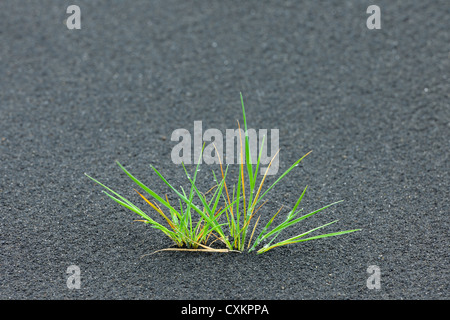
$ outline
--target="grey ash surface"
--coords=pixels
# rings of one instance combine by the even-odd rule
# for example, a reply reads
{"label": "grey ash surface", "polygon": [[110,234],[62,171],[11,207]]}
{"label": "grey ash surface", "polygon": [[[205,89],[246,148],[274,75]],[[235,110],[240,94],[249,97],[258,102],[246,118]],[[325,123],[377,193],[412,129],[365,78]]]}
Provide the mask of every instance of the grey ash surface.
{"label": "grey ash surface", "polygon": [[[189,1],[76,1],[81,8],[82,30],[68,30],[63,21],[70,1],[42,1],[26,2],[8,0],[0,2],[0,299],[449,299],[449,152],[450,114],[449,101],[450,5],[448,1],[377,1],[382,13],[382,30],[366,29],[367,3],[359,1],[327,1],[325,5],[312,1],[199,1],[195,6]],[[306,184],[309,188],[302,206],[307,212],[343,198],[344,202],[285,233],[285,237],[335,219],[341,220],[328,230],[362,228],[362,232],[276,249],[263,255],[162,252],[139,259],[144,254],[170,246],[170,240],[156,230],[132,220],[138,217],[105,197],[100,188],[83,176],[86,172],[137,202],[133,184],[115,164],[116,159],[158,192],[166,191],[148,166],[153,163],[174,184],[188,186],[182,168],[171,163],[171,132],[181,127],[193,132],[194,120],[203,120],[203,128],[236,128],[236,119],[241,120],[239,92],[244,94],[249,128],[280,129],[280,174],[309,150],[313,152],[275,188],[263,215],[269,218],[280,205],[292,206]],[[81,269],[81,290],[68,290],[66,268],[75,264]],[[366,286],[369,265],[377,265],[381,271],[381,290],[369,290]],[[203,190],[209,188],[210,169],[204,166],[205,177],[198,186]]]}

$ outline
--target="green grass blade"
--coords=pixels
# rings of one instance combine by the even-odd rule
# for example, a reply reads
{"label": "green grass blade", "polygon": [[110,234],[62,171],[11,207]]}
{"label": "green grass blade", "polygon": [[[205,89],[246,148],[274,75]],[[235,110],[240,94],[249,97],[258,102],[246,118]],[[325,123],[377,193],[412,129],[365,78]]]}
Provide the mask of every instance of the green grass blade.
{"label": "green grass blade", "polygon": [[261,144],[257,161],[256,168],[254,173],[254,177],[253,179],[255,185],[256,183],[257,177],[259,169],[261,157],[263,149],[264,143],[266,137],[264,134]]}
{"label": "green grass blade", "polygon": [[[136,178],[128,171],[117,161],[117,163],[122,170],[138,185],[145,191],[153,197],[159,202],[165,206],[170,210],[172,210],[177,213],[177,217],[181,218],[181,216],[176,209],[171,206],[168,202],[161,197],[155,192],[149,188]],[[160,177],[164,180],[165,180],[161,175]]]}
{"label": "green grass blade", "polygon": [[264,248],[264,247],[257,251],[258,255],[279,246],[285,245],[302,242],[324,238],[350,233],[362,230],[360,229],[353,229],[351,230],[341,231],[319,235],[307,238],[295,240],[290,242],[284,241],[280,244],[276,244],[271,246],[271,247]]}
{"label": "green grass blade", "polygon": [[271,231],[267,232],[268,227],[265,227],[255,241],[250,251],[253,251],[258,244],[265,239],[266,239],[288,227],[297,223],[329,207],[339,203],[343,201],[342,200],[330,204],[319,209],[309,213],[296,219],[292,220],[291,214],[289,214],[285,221],[273,229]]}
{"label": "green grass blade", "polygon": [[315,228],[314,228],[299,235],[295,236],[281,242],[291,242],[295,240],[299,239],[315,231],[330,225],[335,223],[339,221],[340,220],[335,220],[330,222]]}
{"label": "green grass blade", "polygon": [[135,205],[115,191],[86,174],[85,175],[89,178],[106,189],[116,196],[114,196],[105,191],[103,191],[106,195],[124,207],[136,213],[148,221],[145,222],[151,225],[150,226],[157,229],[161,231],[169,237],[180,246],[179,234],[176,233],[168,229],[151,218]]}
{"label": "green grass blade", "polygon": [[171,231],[162,225],[158,223],[144,214],[143,213],[142,211],[135,206],[129,204],[122,201],[105,191],[103,191],[105,194],[118,203],[128,209],[134,212],[143,217],[147,217],[148,223],[160,230],[165,232],[166,234],[175,235],[175,233]]}
{"label": "green grass blade", "polygon": [[245,143],[244,144],[246,160],[246,164],[249,177],[249,184],[252,191],[254,187],[253,173],[252,169],[253,170],[251,161],[251,157],[249,144],[248,131],[246,119],[244,103],[242,93],[240,93],[241,102],[243,115],[244,127],[244,139]]}
{"label": "green grass blade", "polygon": [[342,200],[330,204],[312,212],[300,217],[295,219],[291,221],[285,222],[276,227],[272,230],[262,237],[262,240],[267,238],[274,234],[275,233],[284,229],[301,221],[329,207],[339,203],[343,201]]}
{"label": "green grass blade", "polygon": [[292,213],[293,214],[295,214],[293,213],[297,211],[296,210],[303,198],[303,197],[305,194],[308,186],[306,186],[303,191],[301,195],[297,201],[295,205],[291,211],[289,215],[290,217]]}
{"label": "green grass blade", "polygon": [[[137,213],[142,217],[146,219],[146,220],[153,221],[152,219],[136,206],[128,200],[110,188],[103,184],[102,183],[86,174],[85,173],[86,176],[104,188],[109,191],[122,201],[122,202],[127,204],[127,206],[132,208],[135,210],[131,210]],[[103,192],[106,194],[114,199],[116,199],[106,192]],[[138,212],[134,211],[136,210],[140,212]]]}
{"label": "green grass blade", "polygon": [[273,183],[258,199],[256,204],[255,205],[274,187],[279,181],[293,169],[308,155],[312,152],[310,151],[298,160],[289,168]]}

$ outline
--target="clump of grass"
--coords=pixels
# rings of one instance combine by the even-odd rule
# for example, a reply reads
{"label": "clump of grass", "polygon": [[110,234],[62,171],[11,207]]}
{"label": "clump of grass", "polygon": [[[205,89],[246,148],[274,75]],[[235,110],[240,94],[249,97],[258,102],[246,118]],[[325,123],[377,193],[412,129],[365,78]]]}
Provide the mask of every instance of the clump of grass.
{"label": "clump of grass", "polygon": [[[306,192],[306,186],[293,208],[289,211],[284,221],[271,228],[282,207],[273,215],[254,239],[261,213],[253,225],[254,217],[267,201],[261,202],[264,197],[292,170],[312,151],[306,154],[294,163],[274,182],[263,192],[263,188],[269,168],[279,151],[272,158],[261,180],[257,186],[257,176],[261,159],[263,139],[256,164],[252,164],[243,98],[241,93],[241,98],[244,126],[244,142],[239,129],[240,139],[241,158],[239,170],[239,179],[233,187],[231,198],[226,182],[228,165],[224,172],[218,151],[220,167],[221,180],[217,180],[217,175],[213,172],[216,185],[204,194],[197,189],[196,182],[197,175],[203,154],[203,147],[193,177],[191,177],[183,163],[183,168],[190,183],[190,190],[188,194],[181,186],[179,191],[170,184],[156,168],[150,166],[164,184],[168,186],[178,197],[178,203],[176,207],[169,202],[167,195],[163,197],[145,185],[135,177],[118,162],[119,167],[145,192],[136,191],[139,196],[155,211],[164,219],[167,225],[160,224],[131,202],[113,190],[86,174],[91,179],[106,189],[105,194],[121,205],[142,217],[141,221],[162,232],[172,240],[178,248],[168,248],[164,250],[204,251],[209,252],[252,251],[257,250],[257,254],[262,254],[274,248],[291,244],[350,233],[361,229],[354,229],[311,236],[307,236],[315,231],[337,222],[336,220],[330,222],[281,241],[274,242],[284,230],[321,211],[343,201],[335,202],[304,215],[297,217],[302,210],[298,208]],[[220,241],[225,245],[225,249],[212,248],[211,244],[216,241]],[[194,202],[194,197],[201,202],[203,208],[199,208]],[[219,221],[224,212],[227,222],[221,223]],[[213,193],[208,200],[208,193]],[[229,236],[224,232],[227,228]]]}

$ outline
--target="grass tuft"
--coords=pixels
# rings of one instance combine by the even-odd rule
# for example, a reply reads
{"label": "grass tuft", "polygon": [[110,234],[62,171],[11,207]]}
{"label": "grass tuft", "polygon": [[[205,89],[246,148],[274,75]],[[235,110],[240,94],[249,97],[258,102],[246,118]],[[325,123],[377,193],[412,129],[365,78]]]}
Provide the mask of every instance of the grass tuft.
{"label": "grass tuft", "polygon": [[[85,175],[104,188],[104,193],[122,206],[138,214],[142,219],[137,220],[145,223],[165,234],[173,241],[177,248],[168,248],[156,251],[231,252],[241,252],[247,249],[250,253],[256,249],[257,254],[261,254],[277,247],[355,232],[362,229],[354,229],[305,237],[313,232],[338,222],[335,220],[284,240],[274,242],[283,231],[316,214],[343,201],[335,202],[304,215],[296,217],[303,210],[298,208],[307,190],[306,186],[294,206],[288,213],[284,221],[271,228],[282,207],[273,215],[255,238],[257,228],[262,212],[252,225],[253,219],[257,213],[267,201],[261,202],[272,189],[312,151],[307,153],[295,162],[265,190],[264,185],[268,171],[279,151],[272,158],[258,186],[257,181],[262,152],[265,136],[262,141],[256,165],[251,163],[251,158],[243,96],[240,94],[244,125],[244,139],[239,129],[240,151],[241,157],[238,180],[233,186],[232,192],[229,192],[226,181],[228,166],[224,169],[217,148],[215,148],[218,156],[221,180],[213,173],[216,184],[205,193],[200,192],[196,185],[197,174],[203,156],[204,144],[192,179],[183,163],[183,168],[190,183],[188,195],[182,187],[178,190],[170,184],[156,168],[150,166],[163,183],[169,187],[178,197],[178,205],[173,207],[166,196],[160,195],[145,185],[117,162],[122,171],[142,190],[135,192],[166,222],[162,224],[156,221],[148,214],[118,193],[86,174]],[[215,241],[220,241],[225,245],[225,249],[210,247]],[[202,209],[194,204],[194,198],[202,203]],[[225,212],[226,222],[220,221]],[[238,129],[240,125],[238,120]]]}

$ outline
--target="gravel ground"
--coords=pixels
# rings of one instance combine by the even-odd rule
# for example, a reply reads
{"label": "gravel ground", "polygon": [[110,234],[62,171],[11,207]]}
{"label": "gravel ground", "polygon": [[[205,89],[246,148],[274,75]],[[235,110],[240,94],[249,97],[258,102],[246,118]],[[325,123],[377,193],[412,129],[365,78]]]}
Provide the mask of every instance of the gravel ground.
{"label": "gravel ground", "polygon": [[[197,1],[76,1],[81,10],[81,30],[70,30],[65,26],[66,8],[74,1],[4,1],[0,2],[0,299],[267,299],[271,300],[332,299],[449,299],[449,148],[450,126],[449,90],[450,40],[450,3],[446,1],[376,1],[381,10],[381,30],[368,30],[366,8],[373,3],[358,1]],[[133,221],[137,216],[104,196],[99,187],[84,176],[85,172],[137,201],[133,184],[115,164],[116,159],[158,192],[166,191],[148,165],[153,163],[174,185],[189,185],[180,166],[171,162],[172,132],[181,127],[193,132],[194,121],[202,121],[203,130],[236,128],[238,119],[242,121],[239,92],[244,94],[249,128],[279,129],[280,153],[279,175],[306,152],[314,151],[273,190],[264,216],[271,216],[280,205],[292,206],[305,186],[309,186],[303,205],[306,212],[340,199],[344,202],[285,233],[285,237],[335,219],[341,220],[327,230],[362,228],[361,232],[274,249],[265,254],[160,252],[150,256],[143,255],[171,245],[170,239],[145,225]],[[79,266],[81,278],[80,290],[67,288],[68,266]],[[381,289],[367,288],[368,266],[379,266]],[[205,190],[210,187],[210,170],[206,165],[198,188]]]}

